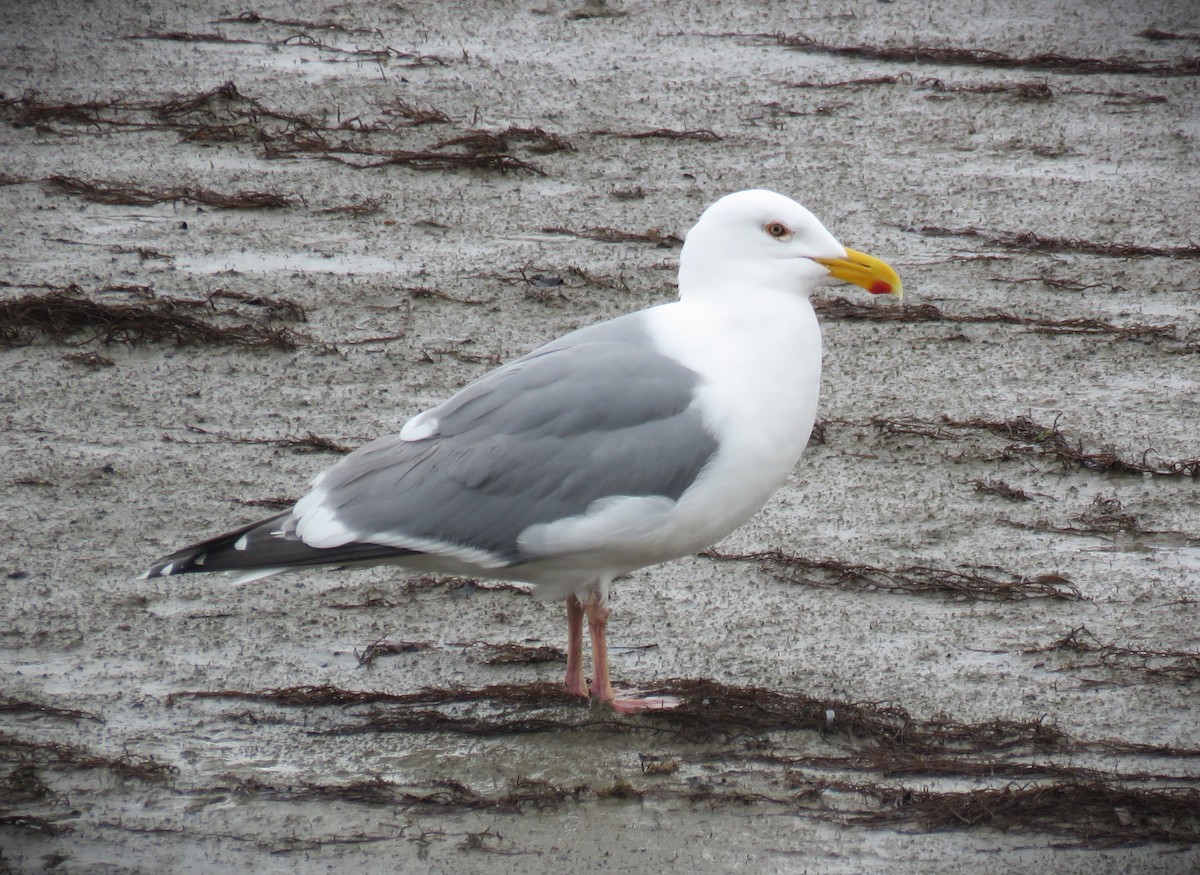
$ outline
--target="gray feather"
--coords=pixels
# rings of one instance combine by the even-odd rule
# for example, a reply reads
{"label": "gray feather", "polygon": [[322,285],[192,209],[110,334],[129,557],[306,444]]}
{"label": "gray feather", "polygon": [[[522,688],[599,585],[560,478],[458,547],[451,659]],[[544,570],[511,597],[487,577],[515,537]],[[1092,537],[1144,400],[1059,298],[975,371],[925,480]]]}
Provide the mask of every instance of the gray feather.
{"label": "gray feather", "polygon": [[474,382],[430,414],[439,420],[436,435],[410,442],[391,435],[364,446],[337,464],[321,480],[326,506],[336,509],[337,519],[363,539],[390,534],[429,539],[489,552],[514,565],[533,557],[523,556],[516,540],[527,527],[585,513],[592,502],[610,496],[662,496],[675,500],[692,484],[717,447],[694,402],[699,375],[654,349],[638,314],[572,333]]}

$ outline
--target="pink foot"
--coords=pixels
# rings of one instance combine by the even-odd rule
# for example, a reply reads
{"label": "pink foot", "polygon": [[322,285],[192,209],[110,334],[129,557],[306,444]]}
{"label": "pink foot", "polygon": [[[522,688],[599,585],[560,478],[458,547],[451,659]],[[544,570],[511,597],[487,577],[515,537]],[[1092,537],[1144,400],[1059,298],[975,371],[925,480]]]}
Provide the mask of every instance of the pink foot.
{"label": "pink foot", "polygon": [[579,669],[581,658],[573,661],[570,655],[577,653],[575,642],[580,642],[577,650],[581,651],[582,619],[586,614],[592,641],[594,677],[588,689],[593,706],[606,707],[618,713],[629,714],[672,709],[683,703],[676,697],[645,694],[635,688],[615,690],[611,683],[606,636],[606,624],[610,612],[598,593],[591,593],[584,604],[573,596],[568,601],[569,643],[567,686],[574,692],[573,682],[577,676],[572,673],[572,668]]}
{"label": "pink foot", "polygon": [[578,696],[586,699],[590,699],[590,692],[586,683],[580,675],[578,681],[573,684],[573,678],[569,677],[564,684],[564,688],[568,694]]}
{"label": "pink foot", "polygon": [[653,711],[671,710],[682,705],[683,701],[676,696],[647,694],[635,688],[613,690],[613,698],[608,700],[597,698],[591,700],[593,707],[607,707],[618,713],[631,714]]}

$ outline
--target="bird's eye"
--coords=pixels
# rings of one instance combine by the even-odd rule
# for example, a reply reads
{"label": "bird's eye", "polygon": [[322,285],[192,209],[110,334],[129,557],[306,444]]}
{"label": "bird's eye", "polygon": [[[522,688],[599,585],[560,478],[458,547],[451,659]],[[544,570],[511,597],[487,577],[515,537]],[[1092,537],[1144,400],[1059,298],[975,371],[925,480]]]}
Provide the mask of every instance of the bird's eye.
{"label": "bird's eye", "polygon": [[770,236],[778,240],[784,240],[791,236],[791,232],[785,225],[777,221],[766,223],[765,230]]}

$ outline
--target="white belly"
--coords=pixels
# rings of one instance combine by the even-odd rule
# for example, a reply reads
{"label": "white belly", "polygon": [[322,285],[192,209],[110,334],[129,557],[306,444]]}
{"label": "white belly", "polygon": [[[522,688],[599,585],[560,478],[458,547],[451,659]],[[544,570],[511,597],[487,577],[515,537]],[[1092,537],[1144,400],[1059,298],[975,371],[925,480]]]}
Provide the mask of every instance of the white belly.
{"label": "white belly", "polygon": [[[821,359],[820,329],[808,298],[780,295],[766,307],[756,307],[753,321],[727,319],[727,312],[677,306],[654,310],[660,347],[703,376],[705,383],[700,396],[707,426],[717,438],[720,448],[693,486],[680,499],[669,521],[680,555],[696,551],[725,536],[756,513],[790,474],[805,447],[815,421],[820,383]],[[685,331],[677,323],[687,321]]]}

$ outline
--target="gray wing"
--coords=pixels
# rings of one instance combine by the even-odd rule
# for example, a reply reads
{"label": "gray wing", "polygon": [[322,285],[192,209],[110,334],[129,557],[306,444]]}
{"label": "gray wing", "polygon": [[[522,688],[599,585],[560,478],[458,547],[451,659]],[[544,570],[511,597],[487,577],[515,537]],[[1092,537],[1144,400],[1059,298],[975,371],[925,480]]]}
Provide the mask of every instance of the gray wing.
{"label": "gray wing", "polygon": [[513,565],[536,557],[523,556],[517,537],[529,527],[585,513],[593,502],[611,496],[663,496],[675,501],[693,482],[718,447],[694,402],[699,375],[654,349],[638,313],[570,334],[482,378],[421,417],[435,430],[418,441],[386,436],[357,450],[316,480],[313,497],[320,501],[296,508],[301,517],[316,507],[348,540],[410,546],[427,542],[486,553],[496,565]]}

